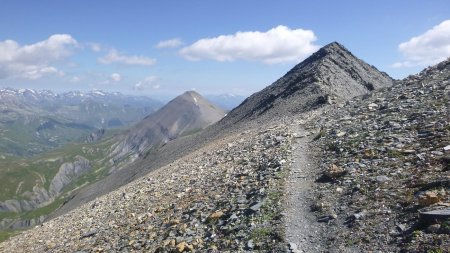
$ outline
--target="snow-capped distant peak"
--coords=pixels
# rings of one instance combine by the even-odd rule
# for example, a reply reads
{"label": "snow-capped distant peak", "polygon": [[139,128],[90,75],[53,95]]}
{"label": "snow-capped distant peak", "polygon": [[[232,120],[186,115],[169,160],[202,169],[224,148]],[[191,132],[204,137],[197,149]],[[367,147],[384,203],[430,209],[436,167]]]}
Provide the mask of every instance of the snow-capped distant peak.
{"label": "snow-capped distant peak", "polygon": [[98,90],[95,90],[91,93],[98,95],[103,96],[107,95],[106,94]]}

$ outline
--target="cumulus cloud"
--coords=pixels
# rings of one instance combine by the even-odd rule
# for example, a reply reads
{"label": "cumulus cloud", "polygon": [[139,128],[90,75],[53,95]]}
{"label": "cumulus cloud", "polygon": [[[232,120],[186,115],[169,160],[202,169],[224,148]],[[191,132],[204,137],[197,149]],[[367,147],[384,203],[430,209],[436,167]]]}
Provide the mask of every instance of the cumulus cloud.
{"label": "cumulus cloud", "polygon": [[166,48],[176,48],[182,46],[184,44],[179,38],[175,38],[173,39],[162,41],[160,41],[155,47],[159,49]]}
{"label": "cumulus cloud", "polygon": [[405,60],[400,62],[395,63],[391,66],[396,68],[403,67],[425,66],[434,64],[444,60],[450,56],[450,20],[446,20],[422,34],[402,43],[398,46],[398,50],[405,56]]}
{"label": "cumulus cloud", "polygon": [[180,50],[180,55],[189,60],[197,60],[208,59],[218,61],[233,61],[237,60],[258,61],[270,64],[301,61],[320,48],[313,43],[317,39],[313,31],[300,29],[291,29],[285,26],[280,25],[265,32],[256,31],[238,32],[232,35],[223,35],[213,38],[208,38],[202,39]]}
{"label": "cumulus cloud", "polygon": [[143,56],[128,56],[121,54],[116,50],[115,49],[111,49],[108,54],[103,57],[99,58],[98,57],[98,62],[104,64],[108,64],[117,63],[129,65],[140,65],[147,66],[155,64],[156,60],[155,59]]}
{"label": "cumulus cloud", "polygon": [[47,39],[33,44],[21,46],[18,42],[11,40],[0,41],[0,79],[9,78],[22,78],[34,80],[46,75],[53,74],[64,75],[64,72],[58,70],[53,64],[66,58],[72,54],[74,49],[78,46],[78,42],[69,34],[56,34],[51,36]]}
{"label": "cumulus cloud", "polygon": [[112,73],[110,77],[111,81],[116,82],[122,81],[121,80],[121,75],[117,73]]}
{"label": "cumulus cloud", "polygon": [[134,90],[142,90],[151,88],[155,89],[159,89],[160,88],[160,84],[158,82],[158,77],[154,76],[149,76],[147,77],[135,84],[133,87]]}

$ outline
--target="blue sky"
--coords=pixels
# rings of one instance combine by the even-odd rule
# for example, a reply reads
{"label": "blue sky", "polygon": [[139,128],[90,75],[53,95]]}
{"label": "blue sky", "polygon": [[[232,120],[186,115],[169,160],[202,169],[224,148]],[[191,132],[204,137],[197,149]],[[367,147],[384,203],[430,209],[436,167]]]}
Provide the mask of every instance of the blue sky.
{"label": "blue sky", "polygon": [[186,90],[194,89],[205,94],[233,93],[248,95],[261,89],[273,82],[320,47],[337,40],[360,58],[396,78],[402,78],[450,56],[450,20],[450,0],[416,1],[237,1],[89,1],[39,1],[3,0],[0,4],[0,87],[51,89],[56,91],[97,89],[155,96],[174,96]]}

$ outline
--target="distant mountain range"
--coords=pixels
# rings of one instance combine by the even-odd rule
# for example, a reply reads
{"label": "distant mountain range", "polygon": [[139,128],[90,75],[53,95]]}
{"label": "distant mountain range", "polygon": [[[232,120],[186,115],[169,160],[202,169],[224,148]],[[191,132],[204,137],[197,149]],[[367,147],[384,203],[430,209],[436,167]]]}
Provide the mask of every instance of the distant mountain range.
{"label": "distant mountain range", "polygon": [[159,101],[146,97],[124,95],[120,93],[109,93],[100,91],[82,92],[75,91],[58,94],[45,90],[41,91],[29,89],[19,89],[5,88],[0,90],[0,152],[4,155],[19,155],[19,156],[36,154],[75,141],[81,141],[91,133],[98,129],[113,128],[128,126],[140,120],[163,105]]}

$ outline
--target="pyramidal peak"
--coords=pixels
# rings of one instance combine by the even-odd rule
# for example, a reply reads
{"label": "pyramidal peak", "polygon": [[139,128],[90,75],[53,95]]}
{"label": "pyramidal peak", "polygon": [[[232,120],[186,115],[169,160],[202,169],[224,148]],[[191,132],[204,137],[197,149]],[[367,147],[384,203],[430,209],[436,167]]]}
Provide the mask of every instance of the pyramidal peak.
{"label": "pyramidal peak", "polygon": [[192,91],[187,91],[178,97],[178,98],[190,101],[194,101],[194,103],[198,103],[199,100],[204,100],[204,99],[198,92],[191,90]]}
{"label": "pyramidal peak", "polygon": [[330,51],[337,51],[341,50],[344,51],[349,52],[343,45],[335,41],[333,42],[332,42],[328,44],[321,48],[321,50]]}
{"label": "pyramidal peak", "polygon": [[195,91],[188,91],[170,101],[163,107],[154,113],[148,116],[124,134],[121,142],[116,147],[114,153],[117,159],[131,153],[138,155],[149,148],[157,147],[180,136],[185,135],[199,131],[216,122],[225,116],[226,112],[222,109],[212,104]]}
{"label": "pyramidal peak", "polygon": [[247,99],[238,107],[231,111],[223,121],[232,124],[239,121],[255,119],[264,120],[278,116],[288,116],[303,112],[312,110],[324,104],[336,103],[344,101],[354,97],[366,94],[376,89],[387,87],[393,85],[393,79],[386,74],[356,57],[348,50],[343,46],[337,42],[333,42],[325,46],[297,65],[277,81],[264,89],[254,94]]}

